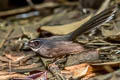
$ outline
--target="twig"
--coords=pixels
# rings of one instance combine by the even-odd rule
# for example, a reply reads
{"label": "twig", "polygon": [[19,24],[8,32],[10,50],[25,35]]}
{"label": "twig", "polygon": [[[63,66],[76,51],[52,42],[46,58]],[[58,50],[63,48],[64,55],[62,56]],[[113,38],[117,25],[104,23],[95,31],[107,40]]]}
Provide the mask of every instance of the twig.
{"label": "twig", "polygon": [[[27,12],[31,10],[32,10],[31,6],[27,6],[27,7],[20,8],[6,11],[1,11],[0,13],[0,17],[5,16],[18,14]],[[48,2],[50,3],[46,3],[35,5],[34,7],[38,10],[49,7],[50,8],[56,7],[60,5],[56,3]]]}
{"label": "twig", "polygon": [[86,46],[120,46],[120,44],[116,44],[106,43],[87,43]]}
{"label": "twig", "polygon": [[12,33],[13,29],[12,27],[5,36],[4,40],[2,40],[2,42],[0,44],[0,48],[2,48],[2,47],[11,33]]}
{"label": "twig", "polygon": [[9,76],[11,74],[12,70],[12,63],[10,59],[9,64]]}
{"label": "twig", "polygon": [[117,33],[118,31],[119,33],[119,30],[114,20],[113,22],[112,22],[114,27]]}
{"label": "twig", "polygon": [[64,74],[63,76],[60,70],[57,65],[53,64],[50,64],[48,69],[49,69],[50,72],[55,76],[57,80],[66,80]]}
{"label": "twig", "polygon": [[114,72],[103,75],[94,77],[88,80],[108,80],[106,79],[113,80],[118,80],[118,79],[120,76],[120,69],[115,71]]}
{"label": "twig", "polygon": [[31,8],[36,9],[34,3],[33,4],[32,0],[26,0],[28,4]]}

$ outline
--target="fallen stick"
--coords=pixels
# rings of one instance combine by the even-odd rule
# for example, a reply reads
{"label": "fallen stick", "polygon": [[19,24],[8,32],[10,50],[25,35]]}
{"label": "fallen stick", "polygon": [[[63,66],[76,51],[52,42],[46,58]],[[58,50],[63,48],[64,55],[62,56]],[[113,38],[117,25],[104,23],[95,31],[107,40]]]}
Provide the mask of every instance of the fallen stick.
{"label": "fallen stick", "polygon": [[[28,7],[24,7],[16,9],[5,11],[1,11],[0,13],[0,17],[12,15],[23,13],[27,12],[33,9],[31,6],[26,6]],[[39,5],[34,5],[35,9],[39,10],[45,8],[51,8],[59,6],[57,3],[49,2],[48,3],[38,4]]]}
{"label": "fallen stick", "polygon": [[0,48],[2,48],[2,47],[11,33],[12,33],[13,29],[12,27],[5,36],[4,40],[2,40],[0,44]]}

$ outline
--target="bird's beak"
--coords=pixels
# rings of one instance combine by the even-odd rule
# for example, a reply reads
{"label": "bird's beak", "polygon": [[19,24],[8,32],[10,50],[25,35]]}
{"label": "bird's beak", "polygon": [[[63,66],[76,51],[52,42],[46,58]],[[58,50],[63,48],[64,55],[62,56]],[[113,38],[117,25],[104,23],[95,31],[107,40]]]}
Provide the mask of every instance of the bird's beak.
{"label": "bird's beak", "polygon": [[29,42],[29,41],[25,42],[24,41],[22,48],[25,49],[30,49]]}

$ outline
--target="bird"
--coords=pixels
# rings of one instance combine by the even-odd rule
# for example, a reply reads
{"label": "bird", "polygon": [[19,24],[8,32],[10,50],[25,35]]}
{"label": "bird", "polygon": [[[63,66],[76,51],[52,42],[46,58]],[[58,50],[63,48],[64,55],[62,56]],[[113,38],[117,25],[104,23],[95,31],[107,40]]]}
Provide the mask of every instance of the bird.
{"label": "bird", "polygon": [[74,54],[75,53],[79,53],[83,51],[84,51],[84,49],[81,44],[78,43],[74,41],[77,37],[95,28],[97,28],[101,26],[103,24],[110,21],[114,17],[116,12],[118,8],[115,6],[111,6],[113,7],[110,7],[104,10],[98,14],[94,16],[90,19],[84,24],[80,27],[74,31],[70,33],[63,36],[55,36],[44,38],[38,38],[30,40],[26,43],[28,47],[34,51],[34,52],[39,54],[41,57],[46,58],[56,58],[66,55]]}

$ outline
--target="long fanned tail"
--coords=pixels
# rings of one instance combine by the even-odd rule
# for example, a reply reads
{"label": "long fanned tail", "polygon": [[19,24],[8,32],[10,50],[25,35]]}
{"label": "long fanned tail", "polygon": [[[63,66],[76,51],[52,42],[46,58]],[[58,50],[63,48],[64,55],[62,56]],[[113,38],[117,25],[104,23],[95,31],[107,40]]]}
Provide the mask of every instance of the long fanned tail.
{"label": "long fanned tail", "polygon": [[85,32],[89,31],[94,28],[96,28],[107,22],[109,22],[114,16],[118,8],[116,6],[112,6],[114,7],[111,7],[94,16],[87,22],[73,32],[71,34],[69,37],[70,40],[73,40],[77,37]]}

